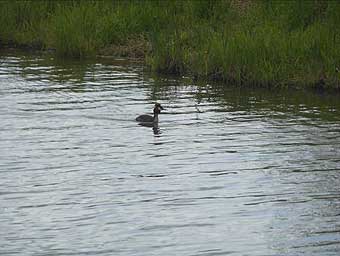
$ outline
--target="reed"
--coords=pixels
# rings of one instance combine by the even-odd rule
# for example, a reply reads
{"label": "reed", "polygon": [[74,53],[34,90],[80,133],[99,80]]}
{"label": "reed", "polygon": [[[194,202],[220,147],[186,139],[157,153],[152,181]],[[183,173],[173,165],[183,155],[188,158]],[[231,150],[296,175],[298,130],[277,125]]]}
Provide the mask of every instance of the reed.
{"label": "reed", "polygon": [[104,49],[114,49],[116,56],[121,50],[121,55],[129,56],[129,51],[138,53],[130,56],[143,56],[149,67],[156,72],[182,74],[189,74],[196,78],[230,81],[241,85],[250,84],[265,86],[282,86],[295,85],[339,88],[339,74],[335,69],[340,67],[340,5],[339,1],[330,1],[316,0],[312,1],[220,0],[210,1],[206,0],[170,1],[163,0],[115,1],[45,1],[0,1],[0,41],[42,48],[54,48],[59,56],[82,58],[102,53]]}

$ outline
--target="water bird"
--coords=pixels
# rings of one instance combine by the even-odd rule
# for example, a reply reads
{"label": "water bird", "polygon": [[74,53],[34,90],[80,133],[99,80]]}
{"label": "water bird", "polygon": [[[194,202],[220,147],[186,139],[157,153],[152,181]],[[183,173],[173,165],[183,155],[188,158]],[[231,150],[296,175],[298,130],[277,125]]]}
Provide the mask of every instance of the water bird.
{"label": "water bird", "polygon": [[142,124],[149,124],[153,125],[158,124],[158,116],[161,112],[161,110],[164,110],[160,103],[155,103],[153,111],[153,116],[145,114],[141,115],[139,115],[136,119],[136,121],[141,123]]}

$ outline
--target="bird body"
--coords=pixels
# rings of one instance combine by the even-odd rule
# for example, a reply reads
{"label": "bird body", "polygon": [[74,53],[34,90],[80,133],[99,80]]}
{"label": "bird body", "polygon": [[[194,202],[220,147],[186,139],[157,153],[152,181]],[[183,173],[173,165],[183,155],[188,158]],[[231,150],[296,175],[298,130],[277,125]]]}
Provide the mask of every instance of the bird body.
{"label": "bird body", "polygon": [[145,114],[141,115],[136,118],[136,121],[141,122],[154,122],[155,120],[155,118],[153,116]]}

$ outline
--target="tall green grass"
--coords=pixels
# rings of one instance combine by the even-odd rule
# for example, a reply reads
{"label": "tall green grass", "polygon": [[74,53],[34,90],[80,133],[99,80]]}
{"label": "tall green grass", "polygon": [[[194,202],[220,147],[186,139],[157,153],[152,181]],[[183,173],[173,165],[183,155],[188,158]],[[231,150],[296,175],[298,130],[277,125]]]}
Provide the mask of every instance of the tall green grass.
{"label": "tall green grass", "polygon": [[65,56],[81,58],[95,55],[106,47],[113,46],[138,45],[138,41],[143,40],[147,41],[149,47],[145,47],[145,61],[152,70],[165,73],[190,74],[195,78],[222,80],[240,84],[253,84],[265,86],[284,86],[291,85],[340,87],[340,74],[335,71],[340,67],[340,2],[319,0],[292,1],[280,0],[273,1],[261,0],[216,0],[212,1],[206,0],[138,0],[66,1],[0,1],[0,41],[43,48],[54,48],[59,56]]}

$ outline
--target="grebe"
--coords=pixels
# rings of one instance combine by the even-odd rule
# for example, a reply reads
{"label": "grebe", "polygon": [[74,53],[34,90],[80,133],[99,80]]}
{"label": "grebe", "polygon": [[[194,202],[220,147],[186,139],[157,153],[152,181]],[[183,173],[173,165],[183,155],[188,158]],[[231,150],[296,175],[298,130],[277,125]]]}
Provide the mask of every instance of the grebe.
{"label": "grebe", "polygon": [[161,110],[165,110],[164,109],[161,105],[162,104],[156,103],[154,106],[153,112],[154,116],[144,114],[137,117],[136,120],[137,121],[141,123],[158,123],[158,114],[160,114]]}

